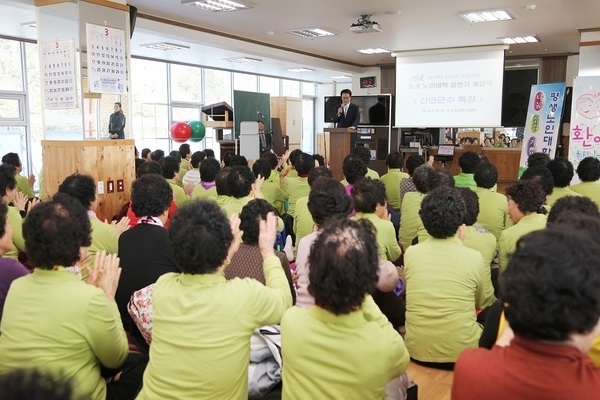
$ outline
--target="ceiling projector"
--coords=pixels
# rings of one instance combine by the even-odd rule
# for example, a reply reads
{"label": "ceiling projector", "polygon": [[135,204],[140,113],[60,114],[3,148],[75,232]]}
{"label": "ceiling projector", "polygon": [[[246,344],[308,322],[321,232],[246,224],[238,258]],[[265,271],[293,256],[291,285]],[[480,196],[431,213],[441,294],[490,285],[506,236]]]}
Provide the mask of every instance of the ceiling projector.
{"label": "ceiling projector", "polygon": [[353,23],[350,28],[350,31],[356,33],[364,33],[381,32],[382,28],[381,25],[374,21],[370,21],[371,14],[364,14],[358,19],[357,23]]}

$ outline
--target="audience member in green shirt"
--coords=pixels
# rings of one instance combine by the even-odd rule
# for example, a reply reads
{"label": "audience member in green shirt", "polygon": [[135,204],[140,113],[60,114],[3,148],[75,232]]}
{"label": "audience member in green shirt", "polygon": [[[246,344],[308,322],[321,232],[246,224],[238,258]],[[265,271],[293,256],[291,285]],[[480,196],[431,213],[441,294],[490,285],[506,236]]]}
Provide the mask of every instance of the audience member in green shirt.
{"label": "audience member in green shirt", "polygon": [[408,179],[409,175],[402,171],[404,160],[400,152],[393,152],[387,155],[386,162],[388,172],[379,178],[385,185],[388,204],[396,210],[400,210],[401,205],[400,194],[400,184],[403,179]]}
{"label": "audience member in green shirt", "polygon": [[295,307],[285,313],[281,324],[283,368],[283,399],[384,399],[386,385],[390,380],[402,374],[408,366],[409,356],[402,338],[379,309],[369,294],[375,290],[377,282],[378,259],[373,225],[366,221],[339,220],[325,227],[317,238],[308,257],[310,283],[309,292],[314,298],[315,306],[310,309]]}
{"label": "audience member in green shirt", "polygon": [[577,165],[577,173],[581,183],[574,185],[570,187],[571,190],[591,199],[600,207],[600,161],[595,157],[586,157]]}
{"label": "audience member in green shirt", "polygon": [[138,397],[139,400],[171,398],[186,400],[210,398],[244,400],[248,398],[248,370],[250,354],[250,339],[254,330],[264,325],[279,323],[285,310],[293,304],[287,278],[273,247],[275,240],[277,220],[276,215],[268,214],[266,221],[260,221],[258,244],[262,258],[266,286],[251,278],[226,280],[223,272],[241,243],[240,219],[233,215],[229,222],[215,202],[198,200],[179,209],[169,228],[170,245],[176,262],[182,273],[168,273],[159,278],[153,290],[153,314],[152,343],[150,347],[150,361],[144,374],[143,387]]}
{"label": "audience member in green shirt", "polygon": [[8,206],[7,218],[12,228],[12,248],[4,254],[4,257],[15,259],[17,259],[20,251],[25,252],[25,243],[22,234],[22,226],[23,220],[19,211],[20,210],[15,207],[7,205],[14,202],[17,194],[17,189],[15,177],[15,168],[9,164],[2,164],[0,167],[0,194],[2,197],[2,202]]}
{"label": "audience member in green shirt", "polygon": [[367,167],[367,172],[365,176],[374,179],[379,179],[379,173],[369,168],[369,164],[371,159],[371,153],[368,147],[362,146],[356,146],[352,152],[352,155],[358,157],[364,162]]}
{"label": "audience member in green shirt", "polygon": [[178,186],[183,187],[183,178],[191,166],[190,162],[191,156],[191,149],[189,143],[185,143],[180,145],[179,150],[180,160],[181,158],[179,173],[177,177],[177,182]]}
{"label": "audience member in green shirt", "polygon": [[498,174],[497,168],[492,164],[488,162],[482,162],[475,168],[474,179],[477,186],[476,193],[479,199],[479,213],[477,216],[477,221],[498,239],[509,222],[506,196],[491,190],[497,184]]}
{"label": "audience member in green shirt", "polygon": [[252,166],[252,171],[257,179],[260,177],[265,178],[261,188],[261,192],[264,199],[277,209],[279,214],[282,216],[283,206],[289,195],[281,189],[279,179],[275,180],[271,179],[272,175],[271,163],[265,158],[259,158]]}
{"label": "audience member in green shirt", "polygon": [[220,163],[214,158],[206,158],[200,162],[199,168],[201,183],[194,188],[191,195],[192,199],[205,198],[210,198],[214,199],[217,197],[216,182],[216,177],[220,170]]}
{"label": "audience member in green shirt", "polygon": [[475,192],[477,187],[473,176],[476,168],[481,161],[479,154],[471,151],[467,151],[462,154],[459,158],[458,162],[462,172],[454,177],[456,187],[467,187]]}
{"label": "audience member in green shirt", "polygon": [[163,176],[170,185],[173,191],[175,199],[175,202],[178,208],[187,203],[191,198],[190,196],[193,190],[193,184],[191,183],[186,184],[183,188],[178,185],[178,181],[180,172],[180,164],[176,157],[170,155],[163,158],[160,162]]}
{"label": "audience member in green shirt", "polygon": [[551,173],[554,181],[554,190],[547,200],[548,206],[552,207],[555,202],[560,198],[566,196],[582,196],[574,191],[570,190],[568,186],[573,178],[574,174],[573,164],[567,159],[563,157],[556,157],[547,164],[546,167]]}
{"label": "audience member in green shirt", "polygon": [[[311,155],[304,153],[299,153],[295,162],[294,167],[290,166],[286,167],[280,174],[280,180],[281,188],[289,195],[289,206],[287,213],[294,217],[295,217],[295,205],[297,200],[302,197],[308,196],[310,189],[307,179],[309,173],[314,167],[314,160]],[[287,176],[293,168],[299,176],[295,177],[287,177]]]}
{"label": "audience member in green shirt", "polygon": [[[308,205],[310,194],[309,196],[301,197],[296,203],[296,215],[294,223],[295,243],[298,244],[302,238],[303,238],[314,231],[315,225],[313,218]],[[312,193],[313,185],[321,178],[332,178],[332,172],[326,167],[322,166],[314,168],[309,174],[308,181]]]}
{"label": "audience member in green shirt", "polygon": [[18,154],[10,152],[12,153],[8,153],[2,157],[2,163],[12,165],[15,169],[15,176],[17,184],[17,189],[24,194],[30,199],[35,197],[33,190],[33,186],[36,180],[34,175],[32,173],[26,178],[19,174],[22,172],[22,163]]}
{"label": "audience member in green shirt", "polygon": [[538,210],[543,213],[547,213],[550,209],[550,207],[547,203],[549,197],[553,194],[554,188],[554,181],[551,173],[546,167],[541,165],[536,166],[527,168],[521,175],[520,180],[531,180],[536,182],[541,185],[545,195],[542,208],[546,211]]}

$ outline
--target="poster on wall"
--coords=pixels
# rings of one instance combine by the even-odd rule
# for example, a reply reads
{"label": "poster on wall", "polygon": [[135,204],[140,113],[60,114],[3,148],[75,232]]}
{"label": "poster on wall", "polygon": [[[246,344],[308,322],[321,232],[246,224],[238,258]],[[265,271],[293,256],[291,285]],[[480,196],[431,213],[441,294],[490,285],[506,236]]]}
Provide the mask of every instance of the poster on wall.
{"label": "poster on wall", "polygon": [[[573,89],[573,97],[571,115],[569,151],[569,160],[573,163],[575,170],[580,161],[587,157],[593,157],[600,158],[600,76],[580,76],[574,78]],[[579,183],[577,176],[576,174],[571,184]]]}
{"label": "poster on wall", "polygon": [[87,65],[89,92],[94,93],[123,94],[127,93],[126,62],[126,43],[124,30],[103,26],[86,23],[87,51]]}
{"label": "poster on wall", "polygon": [[519,178],[527,166],[527,158],[532,154],[538,152],[546,153],[553,159],[556,150],[566,88],[566,83],[552,83],[544,84],[532,85],[530,95],[522,149],[519,166]]}
{"label": "poster on wall", "polygon": [[58,40],[41,44],[42,89],[44,94],[44,108],[53,110],[60,109],[68,109],[77,108],[76,72],[75,51],[74,39],[68,39],[66,40]]}

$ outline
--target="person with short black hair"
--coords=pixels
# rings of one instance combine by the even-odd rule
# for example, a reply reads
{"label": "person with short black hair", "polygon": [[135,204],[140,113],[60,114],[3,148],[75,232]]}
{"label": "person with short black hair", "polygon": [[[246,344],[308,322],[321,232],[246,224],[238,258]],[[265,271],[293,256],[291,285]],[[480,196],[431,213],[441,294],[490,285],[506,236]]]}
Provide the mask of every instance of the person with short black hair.
{"label": "person with short black hair", "polygon": [[226,151],[222,156],[222,165],[223,167],[227,167],[231,166],[230,164],[231,160],[235,154],[235,152],[233,151]]}
{"label": "person with short black hair", "polygon": [[203,150],[206,155],[206,157],[211,158],[215,158],[215,155],[214,150],[213,150],[209,148],[206,148]]}
{"label": "person with short black hair", "polygon": [[365,178],[368,169],[366,165],[362,159],[354,155],[350,154],[343,159],[342,170],[345,177],[345,183],[343,180],[342,183],[345,187],[348,196],[351,196],[352,189],[355,183]]}
{"label": "person with short black hair", "polygon": [[0,195],[2,198],[2,203],[8,206],[7,217],[12,229],[12,245],[11,249],[4,253],[4,257],[17,260],[20,252],[25,252],[25,244],[22,233],[22,227],[23,219],[18,208],[9,204],[13,204],[17,193],[17,183],[15,177],[15,168],[11,165],[2,163],[0,166]]}
{"label": "person with short black hair", "polygon": [[229,195],[229,199],[222,207],[222,209],[227,216],[230,217],[234,214],[239,214],[245,205],[250,201],[255,198],[255,177],[250,168],[246,166],[235,165],[231,167],[227,177],[227,183]]}
{"label": "person with short black hair", "polygon": [[125,329],[130,332],[132,338],[140,349],[147,351],[147,346],[143,338],[130,317],[127,305],[134,292],[154,283],[162,275],[168,272],[178,272],[173,256],[168,246],[167,232],[164,227],[168,218],[169,208],[173,200],[173,193],[171,187],[160,175],[148,174],[139,178],[132,183],[131,206],[133,211],[138,219],[137,225],[120,235],[118,244],[120,264],[122,271],[119,285],[115,298]]}
{"label": "person with short black hair", "polygon": [[464,231],[465,204],[457,188],[439,187],[428,193],[422,201],[419,213],[422,221],[431,238],[407,248],[404,258],[406,278],[406,345],[412,358],[421,362],[431,363],[434,367],[449,368],[456,360],[461,351],[468,347],[476,347],[482,331],[481,327],[477,322],[474,310],[483,309],[491,305],[495,300],[491,283],[489,266],[484,266],[481,254],[477,251],[464,246],[460,240]]}
{"label": "person with short black hair", "polygon": [[547,203],[547,199],[551,196],[554,190],[554,183],[552,173],[544,166],[539,165],[537,166],[531,167],[524,171],[521,176],[519,180],[531,180],[536,182],[540,184],[546,196],[544,203],[545,204]]}
{"label": "person with short black hair", "polygon": [[581,183],[569,187],[571,190],[591,199],[600,207],[600,161],[595,157],[590,157],[585,158],[579,162],[576,171]]}
{"label": "person with short black hair", "polygon": [[58,193],[51,201],[42,203],[33,208],[24,221],[23,231],[30,260],[35,267],[34,273],[14,281],[6,300],[0,331],[0,375],[19,368],[24,369],[38,368],[43,372],[73,380],[74,398],[113,399],[133,399],[137,394],[146,360],[143,356],[139,356],[141,362],[133,363],[131,369],[123,370],[119,377],[108,383],[101,374],[101,368],[114,369],[121,367],[128,358],[128,343],[114,299],[120,273],[119,260],[115,254],[107,256],[103,251],[96,256],[93,269],[87,282],[81,280],[76,274],[91,242],[92,227],[85,209],[80,201],[64,193]]}
{"label": "person with short black hair", "polygon": [[385,185],[388,204],[397,211],[399,211],[401,206],[400,193],[400,186],[402,181],[409,178],[409,175],[402,171],[404,163],[404,159],[401,153],[396,151],[397,152],[390,152],[386,158],[387,173],[380,177],[381,182]]}
{"label": "person with short black hair", "polygon": [[151,153],[151,160],[159,162],[165,157],[165,153],[163,150],[159,149],[155,150]]}
{"label": "person with short black hair", "polygon": [[590,198],[583,196],[564,196],[557,200],[547,215],[547,225],[549,226],[557,221],[564,214],[569,213],[570,215],[577,214],[588,217],[589,218],[600,219],[600,212],[598,206]]}
{"label": "person with short black hair", "polygon": [[[417,190],[413,182],[412,176],[417,167],[425,164],[425,160],[423,156],[420,156],[416,154],[412,154],[407,158],[406,163],[406,167],[409,178],[402,180],[400,184],[400,204],[403,201],[405,194]],[[433,162],[433,159],[430,161]]]}
{"label": "person with short black hair", "polygon": [[18,154],[11,152],[6,154],[2,158],[2,163],[12,165],[15,169],[15,177],[17,185],[17,189],[25,195],[30,199],[33,199],[35,196],[33,189],[34,185],[36,181],[35,177],[32,173],[26,178],[21,175],[23,168],[22,163]]}
{"label": "person with short black hair", "polygon": [[[97,253],[104,251],[108,254],[118,254],[118,240],[121,233],[129,229],[129,218],[125,216],[118,223],[112,224],[105,223],[98,219],[96,214],[98,203],[98,199],[96,195],[96,183],[93,178],[89,175],[75,173],[69,176],[59,185],[58,192],[68,195],[75,199],[87,210],[91,227],[91,242],[88,246],[88,250],[90,258],[89,263],[85,266],[92,266]],[[87,272],[84,270],[83,277],[87,277]]]}
{"label": "person with short black hair", "polygon": [[502,232],[506,227],[509,220],[506,196],[498,193],[493,189],[497,185],[498,173],[497,168],[492,164],[488,162],[481,162],[476,168],[474,174],[474,180],[477,186],[476,193],[479,200],[479,213],[477,217],[477,222],[479,223],[491,233],[495,236],[498,241]]}
{"label": "person with short black hair", "polygon": [[[240,220],[240,230],[243,232],[242,237],[242,242],[238,250],[231,258],[231,262],[225,270],[225,279],[244,278],[251,278],[260,282],[264,285],[266,283],[263,268],[264,259],[262,257],[258,241],[260,232],[259,226],[261,221],[266,221],[267,216],[270,212],[276,215],[276,209],[264,199],[254,199],[247,203],[243,208],[239,216]],[[295,304],[296,298],[296,293],[288,260],[286,254],[282,251],[276,251],[275,254],[279,259],[288,281],[293,304]]]}
{"label": "person with short black hair", "polygon": [[150,361],[144,375],[143,387],[137,399],[180,398],[195,398],[244,399],[248,397],[248,361],[250,357],[250,339],[254,330],[264,325],[279,323],[284,312],[292,303],[289,285],[279,260],[274,253],[273,245],[276,233],[277,217],[269,213],[265,221],[260,221],[258,245],[264,261],[263,266],[266,286],[250,278],[225,280],[224,271],[241,243],[240,220],[235,216],[228,220],[215,201],[197,200],[179,209],[168,231],[170,247],[181,273],[168,273],[159,278],[153,290],[153,322]]}
{"label": "person with short black hair", "polygon": [[514,337],[508,346],[497,345],[490,349],[470,349],[461,354],[455,366],[452,398],[457,400],[482,398],[496,400],[511,398],[526,399],[566,398],[591,400],[597,398],[597,389],[600,385],[600,371],[584,353],[588,352],[593,342],[600,334],[600,248],[597,241],[584,231],[566,224],[561,224],[525,235],[520,239],[512,257],[500,281],[502,302],[507,322],[514,333]]}
{"label": "person with short black hair", "polygon": [[310,172],[314,167],[314,160],[310,154],[301,152],[297,157],[293,165],[294,169],[297,173],[297,177],[287,176],[293,168],[290,166],[286,167],[280,174],[280,181],[281,189],[288,194],[289,198],[288,199],[289,206],[287,212],[291,217],[295,217],[295,210],[296,202],[299,198],[309,195],[310,189],[307,179]]}
{"label": "person with short black hair", "polygon": [[214,199],[220,207],[222,207],[229,202],[231,195],[229,187],[227,182],[229,173],[232,167],[224,167],[220,169],[215,178],[215,188],[217,195]]}
{"label": "person with short black hair", "polygon": [[567,159],[563,157],[556,157],[547,164],[546,167],[552,174],[554,185],[554,190],[547,200],[548,207],[552,207],[555,202],[562,197],[567,196],[582,196],[579,194],[569,189],[569,185],[574,175],[573,164]]}
{"label": "person with short black hair", "polygon": [[217,197],[216,177],[220,170],[221,165],[214,157],[207,157],[200,162],[199,170],[201,183],[194,188],[191,196],[192,199],[205,198],[205,199],[209,198],[216,199]]}
{"label": "person with short black hair", "polygon": [[418,231],[421,224],[419,213],[420,206],[423,199],[430,189],[430,184],[434,179],[435,172],[434,168],[427,164],[423,164],[417,167],[411,177],[416,191],[406,193],[401,205],[401,215],[399,233],[399,240],[405,251],[410,246],[418,235]]}
{"label": "person with short black hair", "polygon": [[486,268],[490,268],[491,264],[496,252],[496,237],[491,233],[478,230],[474,225],[478,222],[477,218],[480,211],[480,203],[477,194],[468,188],[457,188],[458,191],[462,198],[465,205],[465,212],[463,222],[465,226],[464,231],[463,245],[477,251],[481,254]]}
{"label": "person with short black hair", "polygon": [[[546,228],[546,215],[542,214],[538,212],[546,199],[546,195],[542,187],[538,181],[534,180],[521,180],[506,189],[506,195],[508,199],[508,211],[510,219],[514,225],[508,228],[503,231],[498,242],[498,254],[500,273],[502,274],[508,264],[510,256],[516,249],[518,240],[527,233]],[[543,167],[533,167],[536,168],[545,168]]]}
{"label": "person with short black hair", "polygon": [[152,152],[150,148],[143,148],[141,154],[141,158],[145,161],[149,161],[153,160],[151,158]]}
{"label": "person with short black hair", "polygon": [[316,162],[315,167],[321,167],[326,166],[325,164],[325,160],[323,156],[319,154],[313,154],[313,158],[315,161]]}
{"label": "person with short black hair", "polygon": [[354,221],[343,219],[326,226],[316,240],[308,257],[310,283],[308,290],[314,298],[315,306],[309,310],[296,307],[291,308],[285,313],[281,323],[283,368],[283,398],[329,399],[340,398],[384,398],[386,383],[405,372],[409,362],[409,356],[401,336],[394,329],[369,295],[376,287],[378,258],[373,225],[366,221]]}
{"label": "person with short black hair", "polygon": [[471,151],[467,151],[462,153],[458,161],[461,171],[459,174],[454,177],[456,187],[467,187],[472,190],[476,191],[477,186],[474,180],[474,173],[476,168],[481,161],[479,154]]}
{"label": "person with short black hair", "polygon": [[530,154],[527,159],[527,167],[530,168],[534,167],[539,166],[545,167],[551,160],[549,155],[546,153],[539,152],[535,152],[535,153]]}
{"label": "person with short black hair", "polygon": [[266,157],[262,157],[252,164],[252,170],[256,179],[260,177],[264,178],[264,181],[261,187],[261,191],[263,198],[277,210],[279,216],[282,213],[285,201],[289,198],[288,194],[281,189],[279,179],[276,180],[272,179],[272,164]]}
{"label": "person with short black hair", "polygon": [[369,178],[365,178],[357,182],[352,189],[352,194],[353,204],[357,214],[351,218],[357,220],[361,220],[365,219],[372,223],[375,228],[379,257],[389,261],[394,262],[401,256],[402,251],[396,240],[396,236],[394,226],[388,218],[387,205],[385,187],[379,180]]}
{"label": "person with short black hair", "polygon": [[379,179],[379,173],[369,168],[369,164],[371,159],[371,152],[368,147],[362,146],[356,146],[352,152],[353,156],[357,157],[363,161],[367,167],[367,172],[364,176],[374,179]]}
{"label": "person with short black hair", "polygon": [[[315,228],[312,216],[308,206],[310,192],[309,195],[299,198],[296,202],[296,209],[295,211],[296,215],[293,227],[296,241],[294,242],[299,243],[301,239],[311,233]],[[334,178],[331,172],[327,167],[322,166],[316,167],[308,174],[308,182],[311,189],[317,180],[324,178]]]}
{"label": "person with short black hair", "polygon": [[207,157],[203,151],[197,151],[192,154],[190,160],[190,167],[184,175],[182,181],[182,185],[186,184],[191,182],[194,188],[201,183],[201,175],[199,169],[200,163]]}
{"label": "person with short black hair", "polygon": [[194,186],[190,183],[186,184],[182,189],[177,183],[180,172],[180,163],[175,156],[170,155],[161,159],[160,163],[162,170],[162,174],[171,187],[174,194],[175,202],[178,208],[186,204],[191,198],[190,196]]}

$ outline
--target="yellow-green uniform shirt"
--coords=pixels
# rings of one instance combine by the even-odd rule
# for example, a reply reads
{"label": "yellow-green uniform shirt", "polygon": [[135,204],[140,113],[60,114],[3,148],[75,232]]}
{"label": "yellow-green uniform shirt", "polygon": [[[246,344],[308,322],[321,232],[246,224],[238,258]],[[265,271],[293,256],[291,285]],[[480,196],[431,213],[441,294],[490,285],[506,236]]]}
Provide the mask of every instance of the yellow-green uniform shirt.
{"label": "yellow-green uniform shirt", "polygon": [[398,210],[399,210],[401,206],[400,193],[400,182],[404,179],[409,178],[409,175],[403,172],[398,169],[390,169],[385,175],[381,176],[380,181],[385,185],[387,201],[389,205]]}
{"label": "yellow-green uniform shirt", "polygon": [[421,203],[425,195],[419,192],[410,192],[405,194],[401,207],[401,216],[399,232],[399,239],[405,250],[410,246],[414,238],[418,236],[418,229],[420,222],[419,210],[420,210]]}
{"label": "yellow-green uniform shirt", "polygon": [[200,184],[196,186],[192,192],[191,196],[192,200],[199,199],[210,199],[215,200],[217,196],[216,186],[214,186],[208,189],[206,189],[201,185],[203,184]]}
{"label": "yellow-green uniform shirt", "polygon": [[29,185],[29,183],[28,179],[19,174],[16,174],[15,176],[17,184],[17,189],[24,194],[30,199],[34,198],[35,197],[34,193],[32,189]]}
{"label": "yellow-green uniform shirt", "polygon": [[[96,254],[104,250],[108,254],[118,254],[118,236],[113,226],[104,223],[94,216],[89,216],[92,228],[91,237],[92,239],[91,244],[88,250],[90,256],[89,267],[93,266]],[[84,279],[88,274],[82,273]]]}
{"label": "yellow-green uniform shirt", "polygon": [[[277,170],[273,169],[269,177],[265,179],[265,183],[267,182],[271,182],[276,185],[281,190],[280,174]],[[285,203],[289,197],[286,197],[284,201],[276,200],[274,206],[278,211],[281,216],[285,213]],[[261,187],[261,191],[266,199],[266,196],[263,190],[264,188],[264,183],[262,189]],[[287,193],[284,192],[284,195],[287,196]],[[296,175],[297,177],[297,172]]]}
{"label": "yellow-green uniform shirt", "polygon": [[282,188],[288,195],[289,206],[287,212],[293,217],[295,217],[295,208],[296,202],[299,198],[304,197],[309,195],[310,189],[307,178],[305,177],[292,177],[286,176],[284,180]]}
{"label": "yellow-green uniform shirt", "polygon": [[495,236],[489,232],[484,233],[479,231],[473,226],[465,226],[465,237],[463,243],[466,247],[476,250],[482,255],[485,267],[489,267],[491,264],[496,252],[496,244],[497,242]]}
{"label": "yellow-green uniform shirt", "polygon": [[75,397],[98,400],[106,400],[106,381],[101,375],[101,364],[109,368],[119,368],[128,356],[128,344],[116,303],[108,301],[104,291],[82,281],[73,273],[63,268],[55,271],[37,269],[31,274],[15,280],[11,285],[9,295],[6,300],[0,328],[0,373],[6,373],[18,369],[38,369],[56,376],[71,379]]}
{"label": "yellow-green uniform shirt", "polygon": [[264,325],[279,323],[285,310],[293,305],[288,281],[277,257],[273,256],[265,259],[263,264],[266,286],[251,278],[226,280],[222,274],[201,274],[197,275],[168,273],[160,277],[156,283],[153,294],[153,315],[152,344],[150,348],[150,360],[145,371],[142,390],[138,396],[137,400],[173,399],[184,400],[209,399],[248,400],[248,370],[250,354],[250,339],[254,329]]}
{"label": "yellow-green uniform shirt", "polygon": [[22,233],[22,226],[23,220],[17,208],[12,206],[8,206],[7,219],[11,226],[12,230],[12,240],[13,244],[11,250],[3,255],[5,257],[14,259],[18,259],[18,255],[19,251],[25,252],[25,244],[24,239]]}
{"label": "yellow-green uniform shirt", "polygon": [[295,211],[296,215],[294,221],[294,225],[293,229],[296,236],[296,240],[295,243],[298,244],[302,238],[313,232],[314,224],[311,213],[308,208],[308,195],[299,199],[296,203],[296,209]]}
{"label": "yellow-green uniform shirt", "polygon": [[589,198],[596,203],[596,204],[600,209],[600,181],[593,182],[583,182],[569,187],[573,191]]}
{"label": "yellow-green uniform shirt", "polygon": [[499,240],[501,234],[508,225],[510,220],[508,214],[507,197],[504,195],[491,190],[478,187],[476,193],[479,199],[479,206],[480,210],[477,217],[477,221]]}
{"label": "yellow-green uniform shirt", "polygon": [[491,282],[489,265],[485,267],[480,253],[466,247],[456,236],[448,239],[430,238],[426,241],[413,246],[406,250],[404,258],[406,282],[406,345],[412,358],[426,362],[455,362],[459,354],[466,348],[476,348],[483,329],[477,322],[475,310],[490,306],[495,300]]}
{"label": "yellow-green uniform shirt", "polygon": [[396,240],[395,235],[395,230],[393,225],[390,221],[379,218],[375,213],[358,213],[351,218],[354,220],[367,219],[376,227],[376,239],[378,247],[378,256],[382,259],[394,262],[399,258],[402,253],[401,249]]}
{"label": "yellow-green uniform shirt", "polygon": [[402,338],[383,315],[371,297],[367,295],[360,310],[343,315],[336,315],[318,306],[307,309],[296,307],[291,308],[285,313],[281,324],[283,367],[283,399],[385,399],[385,385],[392,379],[405,371],[409,362],[409,356]]}
{"label": "yellow-green uniform shirt", "polygon": [[190,162],[186,159],[182,157],[180,164],[179,176],[178,177],[177,182],[176,182],[179,187],[183,187],[183,178],[186,173],[187,173]]}
{"label": "yellow-green uniform shirt", "polygon": [[379,173],[376,171],[372,169],[367,167],[367,172],[365,176],[366,177],[368,177],[372,179],[379,179],[380,177]]}
{"label": "yellow-green uniform shirt", "polygon": [[547,201],[547,206],[552,207],[557,200],[563,197],[568,196],[578,196],[576,197],[582,196],[581,194],[569,189],[568,187],[561,188],[555,187],[551,195],[549,195]]}
{"label": "yellow-green uniform shirt", "polygon": [[282,190],[278,183],[270,180],[265,180],[261,188],[261,192],[265,200],[269,202],[272,206],[276,208],[279,214],[282,215],[285,201],[287,201],[288,197],[287,193]]}
{"label": "yellow-green uniform shirt", "polygon": [[477,186],[474,180],[474,174],[469,174],[460,172],[459,174],[454,176],[455,186],[458,187],[466,187],[476,192]]}
{"label": "yellow-green uniform shirt", "polygon": [[531,232],[544,229],[546,226],[546,216],[542,214],[535,213],[525,216],[516,224],[504,230],[499,240],[498,247],[498,255],[500,272],[503,272],[506,268],[510,257],[516,249],[517,241],[526,234]]}
{"label": "yellow-green uniform shirt", "polygon": [[253,200],[253,196],[248,196],[240,198],[236,198],[229,196],[228,200],[221,208],[229,219],[234,213],[239,215],[246,204],[252,200]]}
{"label": "yellow-green uniform shirt", "polygon": [[179,186],[175,180],[176,179],[167,179],[167,181],[171,187],[172,190],[174,195],[175,203],[177,206],[179,208],[186,204],[190,199],[190,197],[186,195],[183,188]]}

